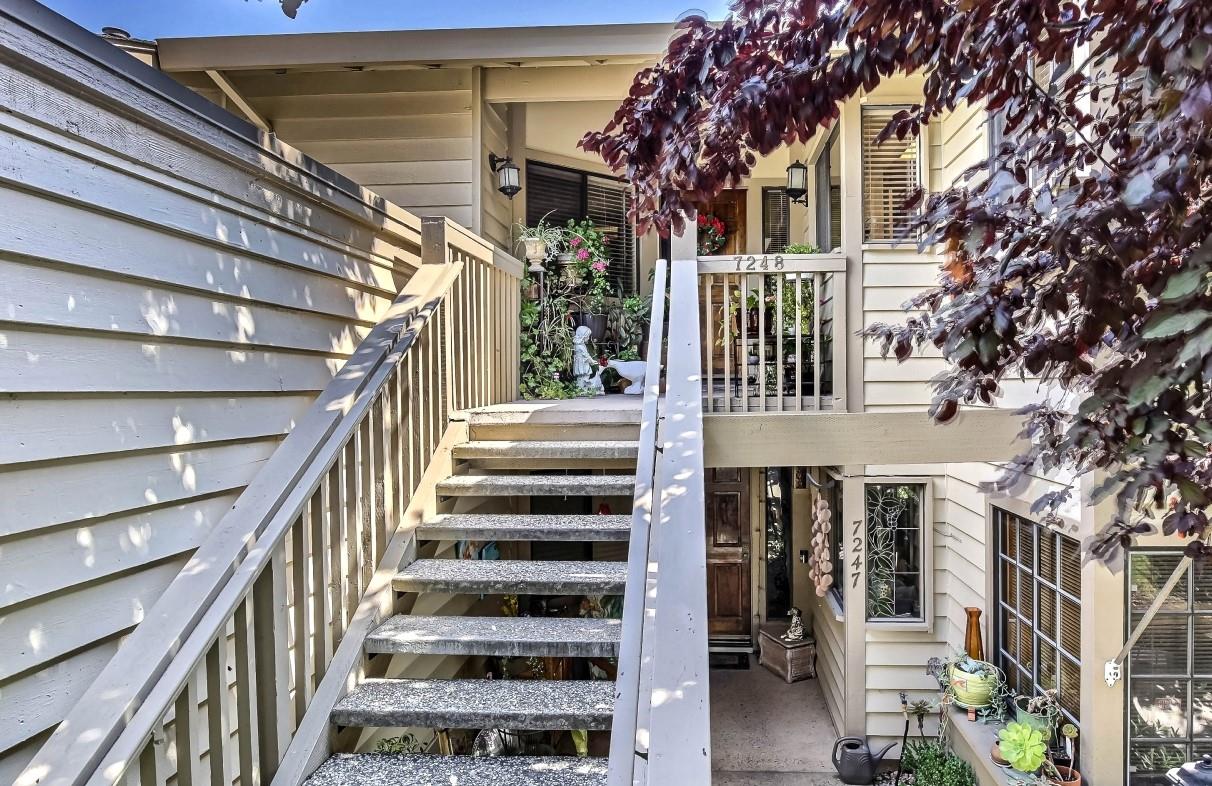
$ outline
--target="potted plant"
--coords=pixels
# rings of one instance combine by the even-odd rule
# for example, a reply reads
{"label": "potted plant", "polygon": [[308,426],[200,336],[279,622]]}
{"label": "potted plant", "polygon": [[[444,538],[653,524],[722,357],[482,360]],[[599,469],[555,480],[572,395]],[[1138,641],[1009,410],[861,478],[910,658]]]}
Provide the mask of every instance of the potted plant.
{"label": "potted plant", "polygon": [[1061,728],[1061,735],[1063,739],[1067,764],[1060,764],[1055,761],[1053,763],[1054,778],[1058,786],[1082,786],[1082,775],[1073,766],[1076,754],[1075,749],[1075,741],[1078,735],[1078,730],[1076,726],[1070,723],[1066,723]]}
{"label": "potted plant", "polygon": [[994,695],[1001,677],[998,668],[991,663],[976,660],[965,655],[949,663],[946,675],[947,683],[946,687],[957,705],[965,709],[984,709],[992,704]]}
{"label": "potted plant", "polygon": [[565,244],[571,257],[565,270],[565,275],[574,277],[580,290],[578,301],[580,309],[576,317],[577,324],[589,327],[593,341],[600,342],[606,337],[608,318],[606,311],[606,300],[609,290],[608,268],[609,258],[606,249],[609,239],[588,220],[577,222],[570,220],[565,233]]}
{"label": "potted plant", "polygon": [[1057,702],[1055,689],[1050,689],[1035,697],[1020,695],[1016,697],[1014,702],[1016,721],[1037,729],[1050,740],[1052,736],[1061,713]]}
{"label": "potted plant", "polygon": [[541,272],[546,261],[561,252],[564,235],[563,231],[558,227],[548,224],[545,217],[534,227],[527,227],[519,222],[517,226],[517,241],[523,245],[524,258],[531,263],[530,268],[531,272]]}
{"label": "potted plant", "polygon": [[1000,755],[1014,769],[1020,772],[1030,774],[1038,772],[1046,760],[1047,747],[1043,734],[1036,728],[1016,721],[1008,724],[1004,729],[1000,730],[998,743]]}

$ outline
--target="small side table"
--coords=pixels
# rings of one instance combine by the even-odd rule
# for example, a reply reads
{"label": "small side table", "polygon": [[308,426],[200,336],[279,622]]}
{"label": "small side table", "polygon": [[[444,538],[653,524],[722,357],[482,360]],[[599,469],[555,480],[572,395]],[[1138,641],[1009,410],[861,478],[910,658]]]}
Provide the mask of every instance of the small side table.
{"label": "small side table", "polygon": [[786,683],[793,683],[804,679],[815,678],[815,641],[810,636],[795,642],[784,641],[781,637],[787,632],[789,625],[785,623],[769,623],[760,627],[759,638],[760,663],[771,672],[783,678]]}

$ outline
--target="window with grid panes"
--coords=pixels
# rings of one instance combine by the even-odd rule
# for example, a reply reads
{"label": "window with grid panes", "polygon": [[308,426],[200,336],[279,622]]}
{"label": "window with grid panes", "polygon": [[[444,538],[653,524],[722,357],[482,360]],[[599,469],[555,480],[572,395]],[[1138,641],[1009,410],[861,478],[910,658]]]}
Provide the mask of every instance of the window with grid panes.
{"label": "window with grid panes", "polygon": [[1081,555],[1078,541],[999,508],[993,508],[996,543],[996,583],[997,609],[993,660],[1005,674],[1009,687],[1021,694],[1033,696],[1055,688],[1064,717],[1080,727],[1081,581]]}
{"label": "window with grid panes", "polygon": [[[1212,750],[1212,567],[1197,560],[1169,595],[1132,650],[1127,666],[1127,781],[1130,786],[1159,786],[1170,783],[1164,775],[1168,770]],[[1128,629],[1133,631],[1183,558],[1181,552],[1142,549],[1131,552],[1128,563]]]}
{"label": "window with grid panes", "polygon": [[894,136],[877,145],[876,139],[902,107],[863,107],[861,119],[863,242],[890,242],[907,239],[904,235],[916,214],[916,208],[907,207],[906,203],[920,185],[919,162],[920,138],[911,134],[899,140]]}

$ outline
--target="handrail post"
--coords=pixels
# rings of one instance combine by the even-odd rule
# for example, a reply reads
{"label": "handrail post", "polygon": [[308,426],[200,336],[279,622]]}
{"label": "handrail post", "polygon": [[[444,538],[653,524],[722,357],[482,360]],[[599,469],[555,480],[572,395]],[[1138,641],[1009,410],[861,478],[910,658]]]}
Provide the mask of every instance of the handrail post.
{"label": "handrail post", "polygon": [[451,260],[449,244],[447,240],[447,218],[440,216],[421,217],[421,264],[448,264]]}

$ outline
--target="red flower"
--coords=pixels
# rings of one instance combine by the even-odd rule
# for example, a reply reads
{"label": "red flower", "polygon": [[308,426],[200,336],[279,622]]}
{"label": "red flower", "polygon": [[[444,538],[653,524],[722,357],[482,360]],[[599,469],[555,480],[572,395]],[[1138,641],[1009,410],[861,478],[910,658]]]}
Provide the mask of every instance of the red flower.
{"label": "red flower", "polygon": [[699,215],[697,219],[697,225],[700,227],[705,227],[707,222],[707,217],[704,215]]}
{"label": "red flower", "polygon": [[725,230],[725,226],[723,222],[719,219],[715,219],[713,226],[714,230],[718,233],[723,234]]}
{"label": "red flower", "polygon": [[600,356],[598,360],[600,367],[608,367],[608,361],[605,356]]}

